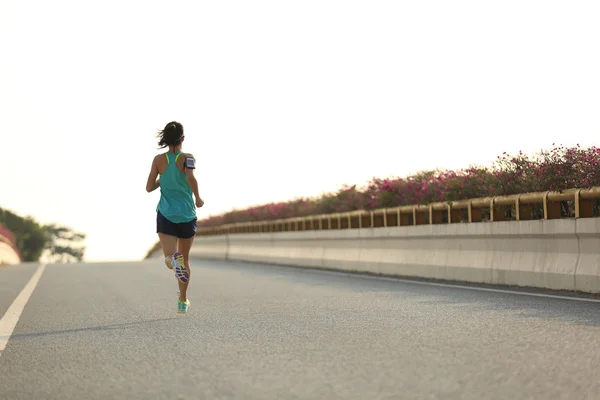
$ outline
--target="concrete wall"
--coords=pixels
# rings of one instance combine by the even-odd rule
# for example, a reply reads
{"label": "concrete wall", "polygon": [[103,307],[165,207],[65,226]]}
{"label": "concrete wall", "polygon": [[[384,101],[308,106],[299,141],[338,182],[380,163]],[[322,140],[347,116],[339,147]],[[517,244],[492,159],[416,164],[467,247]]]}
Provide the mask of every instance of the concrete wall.
{"label": "concrete wall", "polygon": [[252,261],[285,265],[304,266],[399,276],[429,278],[458,281],[595,292],[600,292],[600,218],[572,219],[414,226],[367,229],[241,234],[217,236],[198,236],[191,255],[196,258]]}
{"label": "concrete wall", "polygon": [[198,236],[195,240],[194,245],[190,252],[190,256],[196,258],[201,258],[225,260],[228,255],[228,249],[229,235],[223,235],[221,236]]}

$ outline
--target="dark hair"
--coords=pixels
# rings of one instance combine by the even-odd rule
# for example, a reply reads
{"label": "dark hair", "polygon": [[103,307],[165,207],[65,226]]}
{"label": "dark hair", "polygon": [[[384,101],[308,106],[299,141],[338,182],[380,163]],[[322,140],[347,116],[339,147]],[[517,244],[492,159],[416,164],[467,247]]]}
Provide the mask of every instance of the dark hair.
{"label": "dark hair", "polygon": [[160,139],[158,144],[160,148],[164,148],[170,146],[174,146],[180,144],[182,140],[184,134],[184,130],[182,124],[176,121],[172,121],[167,124],[163,130],[159,132],[158,136]]}

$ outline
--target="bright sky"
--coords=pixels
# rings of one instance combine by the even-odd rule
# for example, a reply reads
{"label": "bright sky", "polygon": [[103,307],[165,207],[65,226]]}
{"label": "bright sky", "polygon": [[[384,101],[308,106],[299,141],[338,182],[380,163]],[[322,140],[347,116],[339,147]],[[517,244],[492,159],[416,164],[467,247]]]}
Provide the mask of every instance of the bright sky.
{"label": "bright sky", "polygon": [[185,150],[196,154],[199,167],[197,174],[205,207],[199,210],[199,218],[237,208],[336,190],[342,183],[365,184],[371,177],[404,176],[422,169],[458,168],[491,162],[502,152],[534,152],[553,143],[599,145],[600,123],[600,1],[559,2],[555,1],[299,1],[65,1],[0,0],[0,206],[48,223],[56,221],[88,234],[86,260],[139,260],[155,242],[155,209],[160,193],[146,194],[145,185],[152,157],[158,152],[154,133],[172,119],[183,123],[186,134]]}

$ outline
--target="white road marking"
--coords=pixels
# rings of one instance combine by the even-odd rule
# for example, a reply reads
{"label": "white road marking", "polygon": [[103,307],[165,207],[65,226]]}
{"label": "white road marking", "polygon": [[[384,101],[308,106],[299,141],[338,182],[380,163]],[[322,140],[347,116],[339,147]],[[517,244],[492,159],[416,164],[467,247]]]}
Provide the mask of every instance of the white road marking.
{"label": "white road marking", "polygon": [[11,336],[30,297],[38,283],[45,269],[46,264],[40,264],[38,268],[28,282],[0,320],[0,356],[5,349]]}

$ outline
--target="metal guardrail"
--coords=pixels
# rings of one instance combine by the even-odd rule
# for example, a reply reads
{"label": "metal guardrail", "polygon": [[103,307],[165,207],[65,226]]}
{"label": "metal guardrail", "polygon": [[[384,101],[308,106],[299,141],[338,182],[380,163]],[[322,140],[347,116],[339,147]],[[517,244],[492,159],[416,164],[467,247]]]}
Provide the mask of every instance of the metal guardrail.
{"label": "metal guardrail", "polygon": [[207,236],[227,234],[321,230],[374,228],[381,227],[408,226],[431,224],[470,223],[489,221],[520,221],[538,219],[583,218],[595,217],[595,200],[600,198],[600,186],[587,189],[571,189],[560,192],[540,192],[471,199],[451,202],[441,202],[424,205],[411,205],[378,209],[370,211],[366,210],[262,221],[257,221],[229,224],[212,227],[198,227],[197,236]]}

